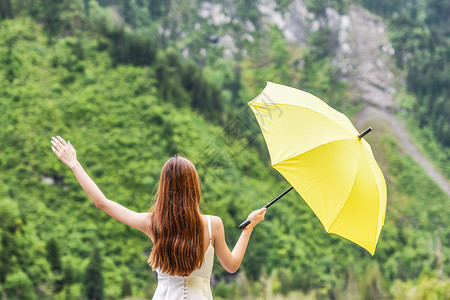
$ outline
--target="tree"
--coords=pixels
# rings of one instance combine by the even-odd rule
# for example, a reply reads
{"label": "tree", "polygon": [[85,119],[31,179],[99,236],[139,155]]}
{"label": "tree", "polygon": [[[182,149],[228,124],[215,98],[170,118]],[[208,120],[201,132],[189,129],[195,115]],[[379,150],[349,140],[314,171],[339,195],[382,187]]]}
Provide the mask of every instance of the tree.
{"label": "tree", "polygon": [[71,299],[70,287],[72,284],[74,280],[73,276],[74,277],[71,263],[69,262],[65,265],[63,277],[64,284],[66,288],[65,293],[65,299]]}
{"label": "tree", "polygon": [[43,8],[43,17],[45,25],[44,26],[50,36],[55,36],[59,31],[61,27],[61,21],[60,17],[61,11],[61,5],[60,1],[54,0],[44,0],[42,8]]}
{"label": "tree", "polygon": [[55,288],[55,292],[58,292],[62,290],[64,286],[64,281],[62,277],[62,266],[59,249],[58,245],[55,239],[53,238],[47,242],[46,247],[47,255],[47,259],[51,265],[51,269],[55,277],[54,288]]}
{"label": "tree", "polygon": [[124,298],[130,296],[132,296],[132,286],[130,280],[129,280],[127,275],[124,275],[122,283],[122,297]]}
{"label": "tree", "polygon": [[20,215],[19,210],[17,203],[9,199],[5,198],[0,201],[0,218],[2,221],[0,224],[0,284],[5,283],[7,275],[13,272],[15,267],[18,267],[12,263],[17,255],[16,232],[20,229],[17,221]]}
{"label": "tree", "polygon": [[103,286],[102,265],[101,257],[99,248],[95,247],[92,254],[91,260],[86,270],[85,274],[84,283],[86,298],[90,300],[102,300],[104,296],[104,290]]}
{"label": "tree", "polygon": [[53,238],[47,242],[46,247],[47,255],[47,259],[49,262],[51,266],[51,268],[54,273],[60,273],[62,269],[61,261],[60,259],[59,248],[55,239]]}
{"label": "tree", "polygon": [[11,18],[13,17],[11,1],[9,0],[0,0],[0,16],[2,19],[6,19]]}

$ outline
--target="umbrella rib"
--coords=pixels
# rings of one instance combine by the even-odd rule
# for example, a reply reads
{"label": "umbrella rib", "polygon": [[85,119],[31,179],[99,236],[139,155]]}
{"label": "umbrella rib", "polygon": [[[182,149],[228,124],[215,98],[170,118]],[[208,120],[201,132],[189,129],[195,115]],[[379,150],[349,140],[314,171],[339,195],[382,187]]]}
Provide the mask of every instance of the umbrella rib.
{"label": "umbrella rib", "polygon": [[[338,139],[331,141],[327,141],[314,147],[314,148],[309,149],[309,150],[299,154],[297,153],[280,161],[270,165],[272,166],[270,167],[274,167],[281,164],[298,156],[303,155],[311,151],[313,151],[320,147],[325,146],[328,144],[336,142],[349,140],[353,140],[355,138],[341,138],[343,139]],[[270,156],[270,151],[269,154]]]}
{"label": "umbrella rib", "polygon": [[[348,140],[355,140],[352,138],[344,138],[346,139],[341,139],[330,142],[327,142],[319,145],[303,153],[299,154],[297,154],[280,162],[278,162],[272,165],[276,170],[275,166],[279,165],[297,157],[304,155],[311,151],[314,151],[323,146],[326,146],[332,143],[340,142]],[[322,224],[326,232],[329,233],[330,230],[336,221],[346,204],[348,200],[348,196],[344,199],[346,199],[338,210],[334,218],[328,227],[325,227],[320,218]],[[313,208],[309,203],[305,197],[304,195],[312,188],[315,186],[311,183],[307,188],[303,189],[302,189],[301,193],[297,191],[300,195],[305,201],[312,211],[318,216],[317,212]],[[356,176],[357,172],[355,172],[352,186],[349,190],[350,194],[352,190],[356,180]],[[294,186],[294,184],[288,180],[289,183],[293,186]],[[355,169],[356,171],[357,169],[357,165]]]}
{"label": "umbrella rib", "polygon": [[[348,201],[351,193],[355,184],[357,176],[357,171],[355,171],[352,187],[349,191],[349,193],[345,199],[345,200],[339,209],[334,218],[326,230],[328,233],[330,230],[334,225],[341,213]],[[355,170],[358,170],[358,164],[355,168]]]}
{"label": "umbrella rib", "polygon": [[[288,157],[283,158],[281,161],[277,161],[271,164],[272,167],[279,163],[292,158],[298,155],[305,153],[328,143],[338,141],[350,139],[357,138],[358,132],[354,127],[349,119],[344,115],[336,111],[336,112],[345,119],[350,128],[342,124],[326,115],[318,111],[308,107],[304,107],[291,104],[287,104],[271,103],[265,106],[260,104],[254,104],[251,102],[248,104],[255,107],[267,109],[269,107],[276,107],[277,105],[284,106],[294,107],[298,109],[308,110],[317,115],[325,118],[340,128],[345,132],[344,137],[332,140],[323,141],[320,145],[314,145],[314,148],[309,149],[302,153],[295,153]],[[258,122],[261,128],[261,121],[264,124],[266,118],[260,115],[258,118],[258,113],[254,113],[257,117]],[[267,140],[264,130],[261,130],[267,145]],[[272,162],[273,160],[272,153],[268,144],[269,152]]]}
{"label": "umbrella rib", "polygon": [[[340,215],[343,209],[347,203],[349,199],[347,195],[346,199],[342,205],[339,209],[337,214],[335,216],[333,220],[330,224],[328,228],[326,229],[327,233],[328,233],[333,226]],[[355,178],[353,182],[352,188],[350,189],[349,196],[353,188],[356,181],[356,175],[355,173]]]}
{"label": "umbrella rib", "polygon": [[[381,209],[380,202],[378,202],[378,220],[377,225],[380,226],[380,217]],[[381,197],[380,193],[381,193],[379,186],[379,184],[377,184],[376,187],[379,196],[378,199],[382,198]],[[372,173],[375,174],[375,172],[374,167],[372,163],[369,163],[370,168],[372,169]],[[377,243],[379,238],[378,229],[377,227],[377,234],[375,242],[375,247]],[[383,227],[384,226],[383,217],[381,217],[381,227]],[[377,176],[374,176],[376,181],[378,182],[378,180]]]}
{"label": "umbrella rib", "polygon": [[[334,225],[343,209],[347,203],[349,199],[347,197],[344,203],[337,214],[336,215],[336,216],[332,222],[329,227],[330,228]],[[379,237],[378,232],[378,228],[376,233],[374,246],[376,246]],[[378,217],[377,226],[379,226],[380,203],[378,201]],[[355,179],[353,185],[351,190],[350,188],[350,195],[357,178],[356,173],[355,175]],[[380,193],[380,192],[378,184],[377,183],[376,188],[379,195]],[[369,165],[373,172],[373,166],[370,162]],[[373,255],[375,254],[370,253]],[[326,231],[329,232],[329,230]]]}
{"label": "umbrella rib", "polygon": [[[348,125],[351,125],[351,128],[354,128],[354,132],[350,129],[335,120],[334,117],[330,117],[329,115],[322,113],[312,108],[299,105],[282,103],[278,103],[274,102],[270,103],[260,103],[262,104],[249,102],[248,105],[251,106],[262,108],[267,108],[271,106],[275,107],[280,106],[286,106],[293,107],[301,109],[309,110],[321,116],[328,117],[326,118],[339,126],[343,128],[353,136],[354,134],[356,137],[359,133],[358,132],[350,120],[347,116],[335,110],[332,112],[335,113],[340,117],[339,120],[345,120],[345,122],[348,122]],[[330,107],[325,103],[330,109],[334,109]],[[355,134],[356,131],[356,135]]]}

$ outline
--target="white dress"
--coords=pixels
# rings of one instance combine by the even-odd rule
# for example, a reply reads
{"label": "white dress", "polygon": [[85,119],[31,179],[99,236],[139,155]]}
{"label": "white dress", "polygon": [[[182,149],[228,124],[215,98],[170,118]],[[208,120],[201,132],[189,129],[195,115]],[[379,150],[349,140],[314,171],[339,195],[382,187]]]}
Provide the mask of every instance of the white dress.
{"label": "white dress", "polygon": [[207,218],[210,243],[204,255],[202,266],[194,271],[188,276],[175,276],[166,274],[156,270],[158,274],[158,284],[152,300],[213,300],[210,285],[210,279],[212,271],[214,259],[214,248],[211,244],[211,224],[210,217],[208,214]]}

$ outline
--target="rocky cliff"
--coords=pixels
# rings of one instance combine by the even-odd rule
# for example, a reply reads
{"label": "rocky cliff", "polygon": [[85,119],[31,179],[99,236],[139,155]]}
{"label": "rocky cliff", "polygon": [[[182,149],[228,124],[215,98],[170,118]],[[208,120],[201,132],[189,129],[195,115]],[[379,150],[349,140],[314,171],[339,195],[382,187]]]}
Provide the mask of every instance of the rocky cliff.
{"label": "rocky cliff", "polygon": [[370,125],[371,121],[378,120],[384,122],[390,126],[404,150],[418,163],[423,167],[431,178],[450,196],[450,183],[414,145],[405,126],[394,114],[399,109],[394,100],[397,86],[403,82],[400,71],[394,76],[394,68],[393,57],[395,50],[390,42],[388,25],[381,18],[356,5],[349,6],[347,14],[341,14],[330,8],[325,9],[324,16],[318,17],[309,12],[303,0],[296,0],[292,2],[286,12],[282,13],[275,10],[275,2],[271,0],[263,0],[258,7],[267,21],[277,25],[284,35],[287,41],[300,45],[304,45],[309,34],[323,27],[329,28],[336,42],[334,49],[333,63],[340,71],[341,79],[349,83],[351,90],[366,104],[355,120],[355,124],[358,129],[363,130],[363,125]]}
{"label": "rocky cliff", "polygon": [[[326,8],[323,14],[317,15],[309,11],[304,0],[293,0],[285,9],[279,9],[275,0],[260,0],[252,4],[259,14],[259,19],[241,19],[234,1],[214,2],[200,2],[197,19],[192,29],[199,30],[206,24],[214,29],[206,39],[213,45],[223,49],[223,56],[231,60],[247,55],[247,51],[241,44],[253,42],[258,31],[267,31],[270,26],[276,26],[281,32],[288,43],[301,47],[307,46],[308,37],[312,33],[325,28],[329,30],[333,42],[332,49],[332,62],[338,68],[341,80],[347,82],[353,97],[364,103],[362,111],[357,115],[354,121],[357,128],[361,131],[374,122],[382,122],[391,128],[403,149],[407,153],[424,168],[431,178],[450,196],[450,183],[414,145],[404,124],[395,116],[399,108],[395,101],[396,90],[405,83],[402,73],[396,70],[393,57],[395,50],[390,42],[388,26],[384,20],[357,5],[350,5],[344,15],[331,8]],[[189,57],[193,46],[187,46],[183,51],[184,57]],[[170,38],[182,39],[187,32],[179,32]],[[205,57],[207,49],[201,48],[200,53]],[[160,32],[166,32],[167,37],[171,37],[169,33],[161,28]]]}

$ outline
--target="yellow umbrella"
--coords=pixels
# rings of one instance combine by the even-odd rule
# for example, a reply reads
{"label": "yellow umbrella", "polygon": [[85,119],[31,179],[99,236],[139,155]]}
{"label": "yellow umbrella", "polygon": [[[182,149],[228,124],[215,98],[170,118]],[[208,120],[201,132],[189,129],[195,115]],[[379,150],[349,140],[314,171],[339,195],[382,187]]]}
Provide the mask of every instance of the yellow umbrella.
{"label": "yellow umbrella", "polygon": [[[384,221],[387,201],[385,180],[368,144],[362,137],[369,129],[360,135],[347,117],[333,109],[320,99],[306,92],[274,83],[269,82],[264,90],[249,104],[257,119],[267,145],[273,167],[282,174],[301,196],[317,216],[327,232],[339,235],[363,247],[373,255]],[[289,191],[289,189],[266,206],[271,205]]]}

